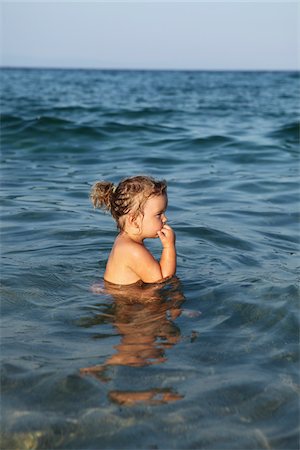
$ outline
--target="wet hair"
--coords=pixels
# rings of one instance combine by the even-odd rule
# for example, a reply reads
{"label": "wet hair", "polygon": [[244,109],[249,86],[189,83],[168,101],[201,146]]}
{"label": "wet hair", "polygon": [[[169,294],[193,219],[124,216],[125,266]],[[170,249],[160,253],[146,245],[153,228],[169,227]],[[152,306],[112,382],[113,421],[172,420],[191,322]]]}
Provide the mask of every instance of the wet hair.
{"label": "wet hair", "polygon": [[92,188],[90,195],[92,203],[95,208],[101,208],[109,211],[115,220],[119,229],[122,230],[125,224],[125,215],[131,212],[136,218],[140,213],[143,214],[144,207],[146,202],[150,197],[162,195],[166,194],[167,188],[167,183],[163,180],[159,181],[147,176],[135,176],[133,177],[125,178],[117,185],[111,182],[105,181],[96,182]]}

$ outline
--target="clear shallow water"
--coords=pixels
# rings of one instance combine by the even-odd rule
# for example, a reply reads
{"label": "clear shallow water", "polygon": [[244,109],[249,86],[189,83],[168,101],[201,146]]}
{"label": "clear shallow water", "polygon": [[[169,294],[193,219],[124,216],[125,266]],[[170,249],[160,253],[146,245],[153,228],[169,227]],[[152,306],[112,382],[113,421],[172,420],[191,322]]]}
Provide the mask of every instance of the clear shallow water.
{"label": "clear shallow water", "polygon": [[[295,73],[183,72],[133,72],[42,70],[2,70],[2,130],[1,145],[2,167],[2,330],[1,334],[2,386],[2,449],[21,449],[297,449],[299,440],[299,283],[299,75]],[[88,197],[92,182],[103,178],[115,181],[139,172],[167,179],[169,187],[169,219],[177,233],[178,278],[158,289],[130,294],[128,302],[113,293],[101,291],[101,280],[106,260],[116,232],[110,217],[92,209]],[[160,252],[159,241],[149,241],[149,247],[158,256]],[[82,368],[98,366],[93,372],[85,373]],[[133,300],[141,297],[153,300],[143,303]]]}

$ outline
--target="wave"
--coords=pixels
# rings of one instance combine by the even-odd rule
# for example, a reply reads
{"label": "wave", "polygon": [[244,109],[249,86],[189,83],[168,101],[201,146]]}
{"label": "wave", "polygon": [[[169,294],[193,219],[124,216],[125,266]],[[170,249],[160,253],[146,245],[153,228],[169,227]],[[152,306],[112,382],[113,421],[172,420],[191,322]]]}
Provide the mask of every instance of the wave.
{"label": "wave", "polygon": [[105,111],[105,117],[116,117],[131,118],[135,118],[142,119],[146,117],[155,117],[163,115],[167,115],[172,114],[177,112],[177,110],[169,108],[155,107],[142,107],[133,109],[126,108],[122,109],[117,109],[113,111],[108,111],[110,110]]}
{"label": "wave", "polygon": [[286,142],[296,144],[300,142],[300,122],[292,122],[284,125],[271,132],[269,135],[271,137],[286,141]]}
{"label": "wave", "polygon": [[3,136],[9,136],[18,134],[20,139],[31,137],[37,139],[42,136],[48,136],[53,137],[54,135],[59,136],[62,132],[66,138],[68,134],[69,138],[84,137],[92,139],[97,139],[106,137],[105,131],[100,127],[92,125],[79,124],[73,121],[53,116],[45,116],[28,119],[12,115],[4,115],[1,122],[2,126],[2,132]]}

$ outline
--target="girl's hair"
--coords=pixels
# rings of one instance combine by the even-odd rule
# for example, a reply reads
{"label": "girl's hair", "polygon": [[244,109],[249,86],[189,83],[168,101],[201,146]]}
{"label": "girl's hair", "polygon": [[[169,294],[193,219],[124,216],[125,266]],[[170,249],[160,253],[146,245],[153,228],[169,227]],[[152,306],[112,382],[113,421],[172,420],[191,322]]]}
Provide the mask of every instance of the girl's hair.
{"label": "girl's hair", "polygon": [[132,212],[136,218],[139,213],[143,214],[144,207],[147,200],[151,197],[165,194],[168,186],[164,180],[159,181],[147,176],[136,176],[123,179],[118,185],[105,181],[100,181],[94,184],[91,191],[90,198],[95,208],[103,208],[110,212],[113,217],[116,221],[119,229],[122,230],[125,223],[124,216],[130,212]]}

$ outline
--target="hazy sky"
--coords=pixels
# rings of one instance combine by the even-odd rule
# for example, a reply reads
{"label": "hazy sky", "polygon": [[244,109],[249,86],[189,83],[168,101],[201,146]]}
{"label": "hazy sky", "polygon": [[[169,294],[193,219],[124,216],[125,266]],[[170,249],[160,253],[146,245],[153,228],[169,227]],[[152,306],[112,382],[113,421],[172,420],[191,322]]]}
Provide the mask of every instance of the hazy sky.
{"label": "hazy sky", "polygon": [[1,0],[1,66],[77,67],[98,68],[210,69],[300,69],[299,3],[295,1],[240,1],[236,2],[168,1],[133,2],[129,1],[72,1],[48,2],[41,0],[35,2]]}

